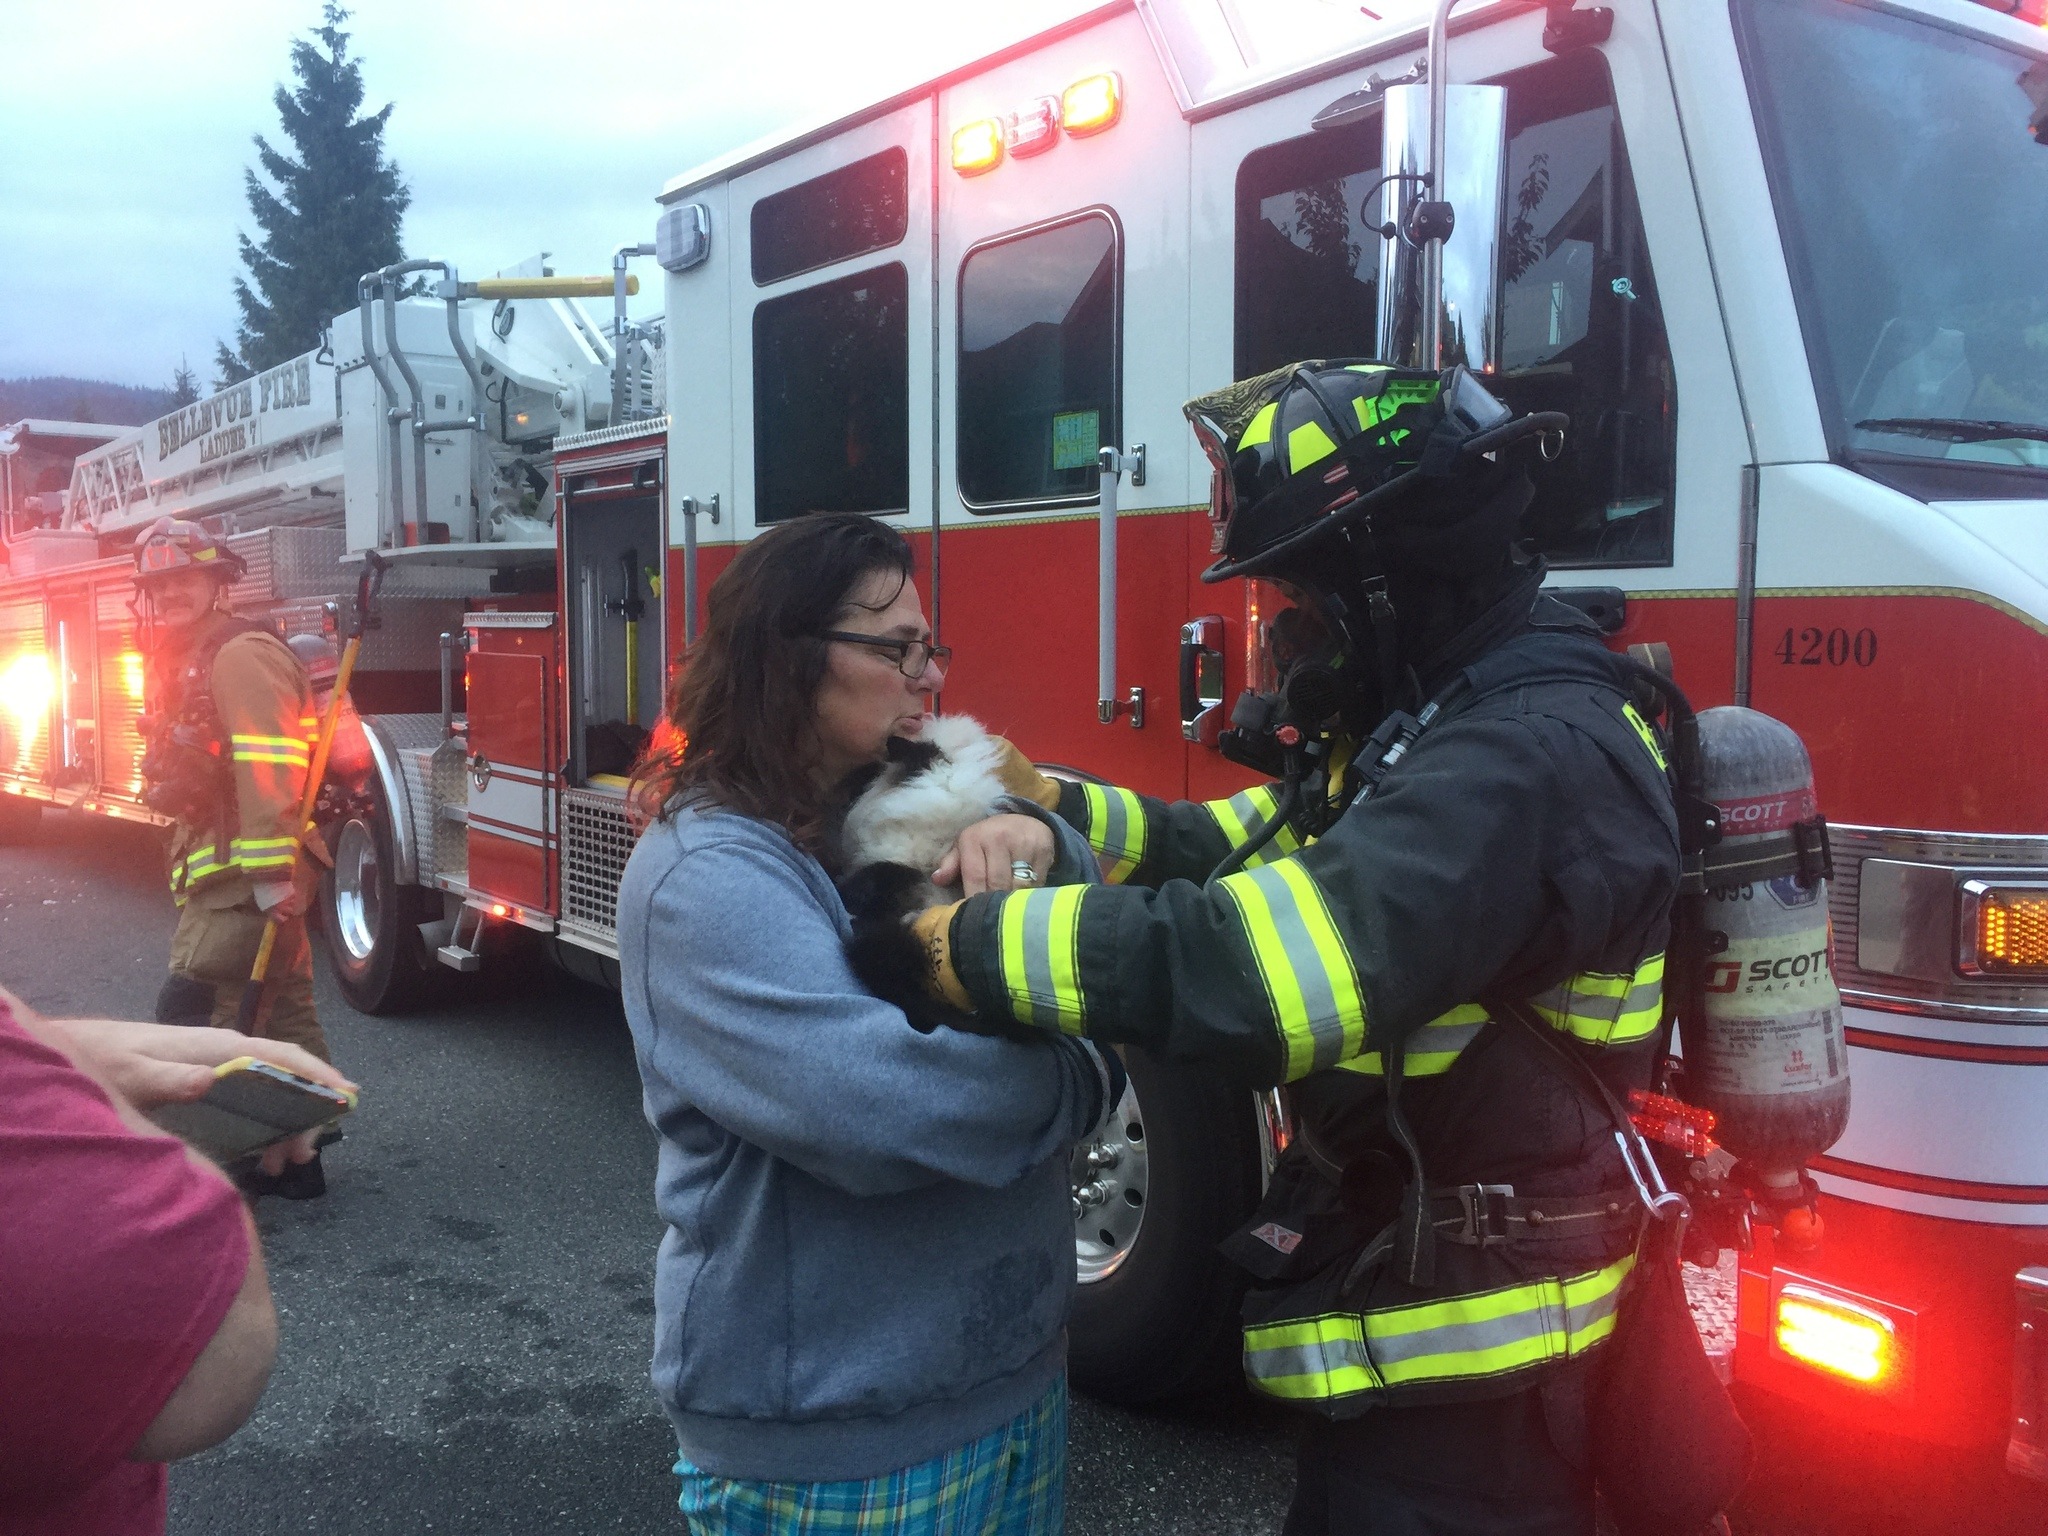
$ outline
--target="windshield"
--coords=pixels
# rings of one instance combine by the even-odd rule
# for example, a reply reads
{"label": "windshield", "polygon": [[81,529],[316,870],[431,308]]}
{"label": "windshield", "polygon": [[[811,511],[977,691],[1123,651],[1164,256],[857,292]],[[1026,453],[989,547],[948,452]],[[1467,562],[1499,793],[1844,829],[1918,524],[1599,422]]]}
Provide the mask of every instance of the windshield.
{"label": "windshield", "polygon": [[1952,468],[1933,488],[1952,494],[2001,494],[1998,482],[2021,476],[2037,484],[2048,467],[2048,65],[2030,54],[1922,21],[1828,0],[1741,0],[1745,55],[1808,347],[1834,452],[1859,467]]}

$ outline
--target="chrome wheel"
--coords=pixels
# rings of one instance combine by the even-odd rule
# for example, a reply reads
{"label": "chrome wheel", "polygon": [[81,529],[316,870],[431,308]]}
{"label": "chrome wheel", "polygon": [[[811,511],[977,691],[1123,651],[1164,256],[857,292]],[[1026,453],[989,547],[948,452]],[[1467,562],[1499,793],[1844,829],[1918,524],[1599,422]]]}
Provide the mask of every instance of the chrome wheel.
{"label": "chrome wheel", "polygon": [[1134,1090],[1128,1085],[1114,1114],[1093,1139],[1079,1145],[1073,1155],[1071,1172],[1078,1282],[1084,1285],[1102,1281],[1117,1271],[1131,1252],[1142,1224],[1149,1181],[1149,1165],[1143,1118]]}
{"label": "chrome wheel", "polygon": [[366,964],[374,953],[382,918],[380,872],[376,842],[369,824],[353,817],[343,825],[334,852],[332,911],[335,935],[350,961],[359,966]]}

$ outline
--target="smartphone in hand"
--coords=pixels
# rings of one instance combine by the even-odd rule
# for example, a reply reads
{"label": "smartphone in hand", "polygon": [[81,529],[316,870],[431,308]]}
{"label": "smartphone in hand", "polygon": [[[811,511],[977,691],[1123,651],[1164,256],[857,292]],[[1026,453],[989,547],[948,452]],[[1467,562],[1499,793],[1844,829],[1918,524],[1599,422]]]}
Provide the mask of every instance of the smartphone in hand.
{"label": "smartphone in hand", "polygon": [[148,1114],[154,1123],[219,1161],[226,1162],[253,1153],[348,1113],[356,1106],[357,1094],[330,1088],[253,1057],[243,1055],[215,1068],[215,1080],[204,1096],[195,1101],[159,1106]]}

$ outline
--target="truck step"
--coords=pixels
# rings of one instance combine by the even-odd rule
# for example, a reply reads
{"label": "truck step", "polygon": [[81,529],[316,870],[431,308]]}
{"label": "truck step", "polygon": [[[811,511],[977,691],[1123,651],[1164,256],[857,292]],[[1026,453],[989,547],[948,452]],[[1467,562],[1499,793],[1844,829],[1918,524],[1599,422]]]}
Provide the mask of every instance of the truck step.
{"label": "truck step", "polygon": [[454,918],[419,925],[422,938],[434,951],[436,959],[442,964],[462,973],[472,973],[481,969],[480,951],[484,914],[483,909],[465,903]]}

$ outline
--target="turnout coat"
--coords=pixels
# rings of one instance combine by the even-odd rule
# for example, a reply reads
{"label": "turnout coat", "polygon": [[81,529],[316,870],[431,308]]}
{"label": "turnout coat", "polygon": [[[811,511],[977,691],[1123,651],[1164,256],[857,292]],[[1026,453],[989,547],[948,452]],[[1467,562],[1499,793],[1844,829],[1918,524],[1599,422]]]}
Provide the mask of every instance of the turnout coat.
{"label": "turnout coat", "polygon": [[1490,649],[1432,683],[1442,711],[1367,796],[1355,772],[1336,776],[1341,813],[1319,838],[1286,827],[1237,874],[1204,880],[1275,808],[1272,785],[1206,804],[1161,802],[1115,786],[1065,784],[1058,812],[1089,838],[1111,883],[977,896],[961,905],[950,927],[951,964],[981,1014],[1218,1064],[1249,1086],[1288,1084],[1297,1129],[1258,1215],[1228,1246],[1260,1282],[1246,1304],[1246,1374],[1263,1392],[1342,1417],[1380,1402],[1465,1400],[1506,1394],[1607,1340],[1634,1256],[1640,1216],[1608,1112],[1536,1030],[1584,1057],[1617,1096],[1648,1085],[1662,1038],[1663,967],[1681,866],[1677,825],[1662,747],[1591,626],[1569,607],[1522,589]]}

